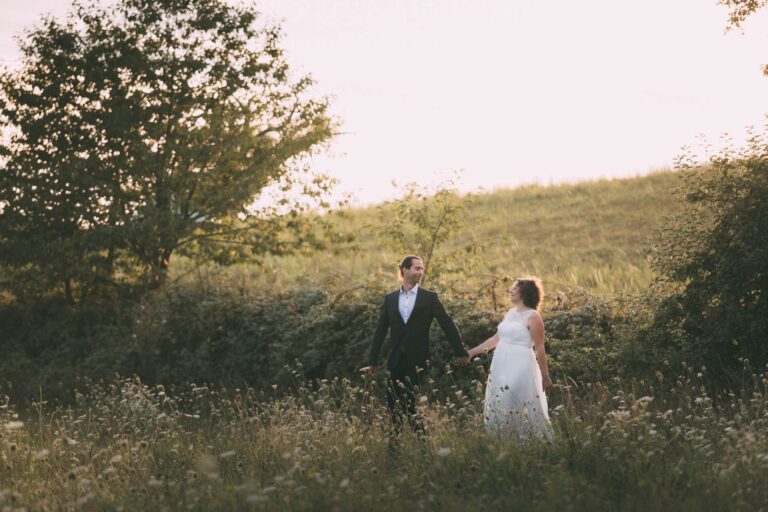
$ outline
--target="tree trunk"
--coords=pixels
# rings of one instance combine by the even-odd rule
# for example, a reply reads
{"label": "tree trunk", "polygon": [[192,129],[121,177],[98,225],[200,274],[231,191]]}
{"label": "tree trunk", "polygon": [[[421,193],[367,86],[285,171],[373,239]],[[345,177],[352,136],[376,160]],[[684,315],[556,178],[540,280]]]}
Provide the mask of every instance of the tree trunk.
{"label": "tree trunk", "polygon": [[151,289],[157,289],[163,286],[167,279],[169,263],[173,250],[162,249],[159,256],[153,264],[151,272],[149,287]]}
{"label": "tree trunk", "polygon": [[72,291],[71,280],[68,278],[64,280],[65,296],[67,300],[68,303],[73,306],[75,305],[75,302]]}

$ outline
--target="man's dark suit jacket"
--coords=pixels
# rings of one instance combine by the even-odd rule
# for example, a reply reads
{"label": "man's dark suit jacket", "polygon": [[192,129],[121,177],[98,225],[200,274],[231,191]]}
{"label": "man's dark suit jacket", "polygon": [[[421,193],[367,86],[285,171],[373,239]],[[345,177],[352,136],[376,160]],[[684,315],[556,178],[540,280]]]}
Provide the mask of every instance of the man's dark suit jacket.
{"label": "man's dark suit jacket", "polygon": [[369,364],[375,367],[384,340],[388,330],[390,331],[391,349],[386,368],[391,372],[397,367],[426,368],[430,356],[429,343],[429,331],[433,319],[437,319],[449,342],[456,357],[468,356],[468,352],[464,349],[459,331],[440,301],[437,294],[419,287],[413,309],[406,324],[404,323],[399,310],[399,297],[400,289],[385,296],[370,352]]}

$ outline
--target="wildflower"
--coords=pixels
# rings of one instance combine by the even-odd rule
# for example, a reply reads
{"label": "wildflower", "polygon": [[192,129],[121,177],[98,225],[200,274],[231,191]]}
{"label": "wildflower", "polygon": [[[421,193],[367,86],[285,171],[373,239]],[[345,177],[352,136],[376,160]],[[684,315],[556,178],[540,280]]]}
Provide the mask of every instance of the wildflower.
{"label": "wildflower", "polygon": [[121,455],[118,455],[120,454],[114,456],[110,459],[110,463],[113,464],[118,464],[123,461],[121,460],[123,459]]}
{"label": "wildflower", "polygon": [[451,448],[446,447],[442,447],[444,448],[440,448],[437,452],[437,455],[441,457],[445,457],[449,455],[451,452],[452,451]]}
{"label": "wildflower", "polygon": [[198,472],[210,478],[216,478],[218,469],[218,464],[216,458],[210,455],[203,455],[198,458],[196,468]]}
{"label": "wildflower", "polygon": [[225,451],[218,456],[222,459],[230,458],[231,457],[235,455],[236,455],[236,451],[232,450],[228,451]]}
{"label": "wildflower", "polygon": [[159,479],[153,476],[152,476],[148,482],[148,486],[155,488],[160,488],[163,484],[162,479]]}
{"label": "wildflower", "polygon": [[262,504],[268,501],[268,497],[266,496],[261,495],[257,494],[252,494],[254,495],[251,495],[246,498],[246,502],[250,504]]}
{"label": "wildflower", "polygon": [[347,488],[350,482],[349,478],[345,478],[340,482],[339,486],[342,488]]}
{"label": "wildflower", "polygon": [[35,458],[38,460],[46,460],[48,457],[50,452],[46,449],[44,449],[35,453]]}
{"label": "wildflower", "polygon": [[15,421],[10,421],[4,425],[4,429],[9,432],[12,431],[17,431],[23,428],[24,424],[22,421],[14,420]]}

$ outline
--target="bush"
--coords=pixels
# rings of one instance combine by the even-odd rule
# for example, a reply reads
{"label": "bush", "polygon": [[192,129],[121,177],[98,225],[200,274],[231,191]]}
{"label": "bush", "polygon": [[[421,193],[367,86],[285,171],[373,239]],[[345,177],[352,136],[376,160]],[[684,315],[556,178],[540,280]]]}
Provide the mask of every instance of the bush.
{"label": "bush", "polygon": [[[119,306],[102,305],[76,311],[58,304],[0,311],[4,323],[16,320],[0,347],[9,356],[0,362],[2,382],[12,382],[12,395],[22,398],[36,397],[42,388],[47,398],[71,399],[73,390],[94,381],[112,382],[115,375],[140,377],[145,382],[167,386],[211,383],[234,387],[270,390],[275,383],[281,391],[291,390],[297,380],[347,378],[360,382],[385,289],[377,285],[365,284],[344,293],[312,287],[269,293],[221,277],[207,276],[185,284],[167,287],[132,305]],[[555,295],[544,314],[551,371],[579,381],[591,382],[608,379],[622,372],[624,366],[638,364],[629,349],[636,325],[625,304],[629,299],[599,299],[582,292]],[[452,392],[473,389],[478,382],[484,383],[491,356],[484,357],[468,368],[454,368],[452,351],[436,322],[432,331],[432,367],[430,374],[436,388]],[[443,301],[461,331],[466,346],[474,346],[494,334],[502,313],[475,299],[443,293]],[[382,348],[382,363],[389,347]]]}
{"label": "bush", "polygon": [[658,346],[666,347],[665,357],[698,365],[705,365],[717,374],[726,377],[738,372],[743,359],[747,358],[760,366],[768,362],[768,213],[768,144],[763,136],[752,135],[746,148],[738,152],[728,149],[712,157],[707,167],[698,166],[690,157],[682,158],[680,166],[685,185],[677,192],[685,204],[684,214],[669,221],[659,245],[655,265],[665,283],[674,292],[659,306],[649,338]]}

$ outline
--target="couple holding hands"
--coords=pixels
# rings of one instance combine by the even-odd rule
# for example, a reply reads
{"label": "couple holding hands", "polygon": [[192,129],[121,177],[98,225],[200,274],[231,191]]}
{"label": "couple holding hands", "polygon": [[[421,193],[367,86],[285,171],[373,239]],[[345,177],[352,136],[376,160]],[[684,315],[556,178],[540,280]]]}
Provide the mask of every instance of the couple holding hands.
{"label": "couple holding hands", "polygon": [[424,270],[423,261],[417,256],[406,256],[399,265],[401,288],[385,296],[370,352],[368,374],[375,377],[378,358],[386,335],[390,332],[391,348],[387,361],[387,398],[395,433],[401,434],[404,416],[417,433],[424,434],[424,428],[416,413],[416,391],[423,381],[429,358],[429,332],[433,319],[437,319],[449,342],[459,365],[466,365],[476,356],[495,349],[485,390],[484,415],[486,429],[499,435],[523,441],[530,436],[543,437],[551,441],[553,434],[549,419],[546,392],[552,385],[548,370],[544,344],[544,325],[539,310],[543,295],[541,283],[537,277],[517,278],[509,291],[512,308],[507,311],[493,336],[468,351],[464,348],[459,331],[439,300],[438,295],[419,286]]}

